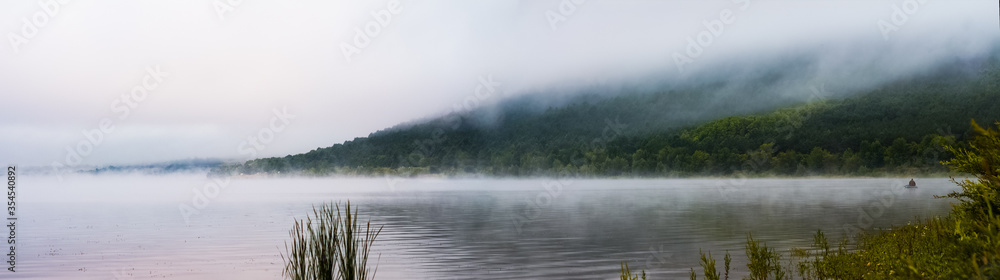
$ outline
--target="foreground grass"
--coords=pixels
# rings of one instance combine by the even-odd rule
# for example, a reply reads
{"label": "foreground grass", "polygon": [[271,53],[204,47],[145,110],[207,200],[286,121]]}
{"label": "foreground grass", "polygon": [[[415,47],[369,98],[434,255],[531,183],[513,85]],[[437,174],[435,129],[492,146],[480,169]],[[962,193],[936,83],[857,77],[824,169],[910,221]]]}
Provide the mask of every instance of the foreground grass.
{"label": "foreground grass", "polygon": [[[1000,133],[992,129],[983,129],[973,121],[972,125],[978,135],[969,142],[970,149],[947,146],[956,157],[943,163],[955,171],[974,175],[976,180],[954,180],[962,188],[962,192],[953,192],[945,197],[959,199],[948,216],[919,221],[882,231],[861,234],[855,250],[848,251],[841,248],[834,252],[825,249],[822,255],[816,256],[804,255],[813,258],[810,264],[803,267],[800,274],[804,279],[996,279],[1000,274],[1000,270],[997,266],[997,258],[1000,254],[1000,218],[996,216],[1000,202]],[[813,247],[828,246],[818,238]]]}
{"label": "foreground grass", "polygon": [[[746,248],[748,275],[745,279],[890,279],[1000,279],[1000,267],[997,260],[1000,253],[1000,188],[1000,132],[991,128],[983,129],[973,121],[972,125],[977,135],[970,141],[968,150],[953,144],[945,147],[955,155],[952,159],[943,163],[955,172],[974,175],[976,180],[952,180],[963,189],[944,196],[958,200],[948,216],[921,220],[879,231],[859,233],[857,245],[848,246],[845,239],[833,249],[821,230],[814,235],[814,244],[809,248],[791,250],[785,263],[781,260],[782,255],[748,234]],[[710,253],[706,256],[703,252],[701,259],[703,279],[718,280],[722,274],[716,270],[715,262]],[[637,275],[622,267],[622,279],[637,279]],[[727,252],[725,260],[724,280],[729,278],[729,256]],[[692,268],[691,279],[698,279],[697,275]],[[794,260],[794,267],[781,267],[782,263],[791,265]]]}
{"label": "foreground grass", "polygon": [[358,222],[357,209],[353,213],[349,200],[342,213],[338,204],[331,205],[325,204],[318,208],[314,207],[312,216],[308,216],[305,220],[296,220],[293,227],[290,231],[291,240],[290,244],[286,243],[286,252],[282,255],[285,265],[282,276],[295,280],[330,280],[335,279],[352,280],[373,279],[377,270],[370,267],[368,261],[370,250],[375,240],[383,228],[373,230],[369,221],[363,228]]}

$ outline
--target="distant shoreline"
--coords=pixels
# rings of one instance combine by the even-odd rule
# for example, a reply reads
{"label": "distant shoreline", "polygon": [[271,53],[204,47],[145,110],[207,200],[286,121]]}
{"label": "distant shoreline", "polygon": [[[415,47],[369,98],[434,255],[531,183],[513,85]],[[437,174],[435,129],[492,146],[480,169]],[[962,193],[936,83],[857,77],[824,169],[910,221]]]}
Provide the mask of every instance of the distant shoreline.
{"label": "distant shoreline", "polygon": [[906,179],[915,178],[945,178],[962,177],[966,175],[956,173],[934,172],[935,173],[911,174],[900,174],[894,173],[863,175],[810,175],[802,176],[769,174],[742,176],[737,175],[721,176],[704,175],[692,176],[606,176],[574,174],[567,176],[556,175],[552,176],[537,175],[525,176],[501,176],[481,174],[460,174],[456,175],[436,174],[422,174],[410,176],[387,174],[335,174],[317,175],[296,173],[290,174],[251,174],[221,175],[209,173],[209,177],[225,176],[243,179],[270,178],[346,178],[369,179],[391,178],[414,179],[524,179],[528,180],[535,179],[551,179],[555,178],[608,180],[623,179],[621,180],[642,179],[734,179],[738,178],[753,179],[869,179],[892,178]]}

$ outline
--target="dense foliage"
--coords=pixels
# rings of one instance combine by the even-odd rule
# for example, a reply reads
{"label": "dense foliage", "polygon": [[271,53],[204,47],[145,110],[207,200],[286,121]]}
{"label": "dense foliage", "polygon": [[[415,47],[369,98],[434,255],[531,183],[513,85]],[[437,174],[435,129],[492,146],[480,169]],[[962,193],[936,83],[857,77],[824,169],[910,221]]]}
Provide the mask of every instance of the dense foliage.
{"label": "dense foliage", "polygon": [[622,94],[608,98],[582,97],[565,105],[538,110],[521,100],[500,107],[499,112],[474,112],[456,113],[438,119],[376,132],[367,137],[300,154],[277,158],[263,158],[221,168],[215,172],[235,174],[279,173],[379,175],[455,174],[476,173],[499,176],[538,176],[568,174],[611,176],[673,176],[746,174],[799,176],[820,174],[873,175],[888,173],[947,172],[938,162],[951,156],[952,151],[943,149],[942,145],[965,141],[969,118],[991,123],[1000,119],[1000,67],[995,57],[979,64],[901,80],[843,99],[816,98],[811,102],[772,111],[719,118],[724,114],[693,114],[691,106],[705,106],[705,111],[742,112],[739,102],[752,102],[747,100],[710,102],[711,98],[698,95],[713,92],[715,85],[684,92]]}

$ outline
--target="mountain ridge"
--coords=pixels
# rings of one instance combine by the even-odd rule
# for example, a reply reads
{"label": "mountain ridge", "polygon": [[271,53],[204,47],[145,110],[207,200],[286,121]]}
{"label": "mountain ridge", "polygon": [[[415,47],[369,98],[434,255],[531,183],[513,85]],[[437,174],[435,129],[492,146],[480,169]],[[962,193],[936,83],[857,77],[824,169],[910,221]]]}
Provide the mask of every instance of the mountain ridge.
{"label": "mountain ridge", "polygon": [[[740,98],[718,98],[710,93],[733,86],[719,82],[688,89],[674,88],[660,92],[610,95],[581,94],[560,107],[531,108],[532,96],[507,100],[494,108],[484,108],[376,131],[364,137],[301,154],[253,160],[216,169],[215,174],[292,173],[323,175],[339,173],[368,174],[481,173],[504,176],[540,175],[562,173],[601,175],[619,175],[678,176],[740,172],[754,153],[770,153],[768,162],[781,160],[785,164],[781,169],[770,164],[752,171],[758,173],[796,175],[823,174],[866,174],[878,170],[899,172],[916,167],[920,172],[943,171],[940,166],[919,154],[933,153],[944,156],[939,144],[964,138],[970,119],[991,123],[1000,120],[1000,107],[996,106],[1000,68],[996,54],[984,58],[956,60],[921,74],[885,83],[873,89],[856,94],[828,93],[826,84],[813,84],[804,89],[812,102],[796,102],[795,98],[753,104],[753,98],[775,97],[768,89],[782,80],[780,71],[760,75],[763,79]],[[780,109],[769,110],[762,104],[784,104]],[[818,169],[815,157],[828,162]]]}

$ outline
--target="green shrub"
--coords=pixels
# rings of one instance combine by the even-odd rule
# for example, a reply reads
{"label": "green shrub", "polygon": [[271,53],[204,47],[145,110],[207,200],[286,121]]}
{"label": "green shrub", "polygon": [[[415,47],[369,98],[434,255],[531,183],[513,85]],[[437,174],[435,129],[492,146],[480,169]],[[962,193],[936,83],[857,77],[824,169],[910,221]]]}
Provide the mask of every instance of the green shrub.
{"label": "green shrub", "polygon": [[781,280],[785,279],[786,271],[781,267],[780,263],[781,255],[772,248],[767,247],[766,243],[753,239],[752,234],[748,233],[747,237],[746,252],[748,259],[747,267],[750,275],[743,279],[756,280],[766,280],[773,274],[775,280]]}

